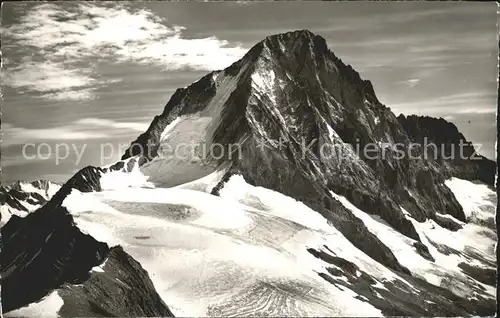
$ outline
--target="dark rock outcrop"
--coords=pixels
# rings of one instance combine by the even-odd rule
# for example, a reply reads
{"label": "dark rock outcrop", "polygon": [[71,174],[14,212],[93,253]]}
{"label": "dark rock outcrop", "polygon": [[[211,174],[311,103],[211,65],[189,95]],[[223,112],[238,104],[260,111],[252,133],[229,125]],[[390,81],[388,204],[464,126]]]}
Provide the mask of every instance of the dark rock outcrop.
{"label": "dark rock outcrop", "polygon": [[424,258],[433,262],[435,261],[434,257],[433,257],[428,248],[428,247],[420,242],[416,241],[413,245],[417,252],[418,253]]}
{"label": "dark rock outcrop", "polygon": [[103,261],[109,249],[105,243],[98,242],[88,235],[83,234],[73,223],[71,215],[63,208],[52,210],[42,208],[38,211],[28,215],[24,218],[13,216],[1,230],[2,242],[1,258],[0,259],[2,271],[2,307],[5,312],[21,307],[38,300],[54,289],[67,282],[74,284],[81,283],[87,279],[89,270]]}
{"label": "dark rock outcrop", "polygon": [[495,176],[497,168],[495,162],[477,153],[473,144],[469,141],[460,133],[455,125],[442,118],[434,118],[426,116],[419,116],[413,115],[409,116],[399,115],[398,120],[407,133],[411,141],[421,146],[428,159],[438,166],[448,175],[468,180],[479,180],[489,185],[493,186],[495,181]]}
{"label": "dark rock outcrop", "polygon": [[484,268],[468,264],[462,262],[457,265],[468,275],[485,284],[496,287],[497,273],[495,269],[491,268]]}
{"label": "dark rock outcrop", "polygon": [[9,189],[2,186],[1,188],[0,186],[0,205],[4,205],[6,204],[10,207],[20,211],[29,212],[28,208],[23,205],[21,201],[26,200],[24,199],[28,198],[28,194],[25,193],[18,190],[13,189]]}
{"label": "dark rock outcrop", "polygon": [[66,182],[52,198],[47,204],[52,208],[55,208],[61,205],[65,198],[70,194],[73,189],[75,189],[81,192],[97,192],[102,191],[100,181],[102,176],[106,173],[123,169],[125,165],[122,161],[106,168],[91,166],[87,166],[81,169]]}
{"label": "dark rock outcrop", "polygon": [[90,272],[90,278],[82,284],[77,286],[66,284],[58,290],[59,295],[65,301],[58,314],[64,317],[86,317],[100,315],[107,317],[174,317],[172,313],[156,292],[147,272],[139,264],[119,246],[110,249],[104,264],[100,266],[101,270]]}
{"label": "dark rock outcrop", "polygon": [[211,191],[210,193],[213,195],[219,196],[220,195],[220,191],[229,180],[234,174],[233,172],[229,171],[228,172],[224,174],[224,175],[221,179],[215,186]]}
{"label": "dark rock outcrop", "polygon": [[[319,272],[318,275],[341,290],[350,289],[360,295],[358,299],[365,301],[382,311],[383,315],[391,316],[468,316],[472,313],[481,316],[491,315],[495,300],[480,297],[476,300],[472,300],[458,296],[449,290],[435,286],[421,279],[413,277],[403,273],[398,273],[398,276],[406,280],[413,288],[398,281],[387,280],[382,288],[375,285],[375,281],[354,263],[331,254],[331,250],[325,246],[325,250],[308,249],[309,253],[333,266],[326,268],[326,272]],[[494,278],[489,271],[477,274],[489,282]]]}

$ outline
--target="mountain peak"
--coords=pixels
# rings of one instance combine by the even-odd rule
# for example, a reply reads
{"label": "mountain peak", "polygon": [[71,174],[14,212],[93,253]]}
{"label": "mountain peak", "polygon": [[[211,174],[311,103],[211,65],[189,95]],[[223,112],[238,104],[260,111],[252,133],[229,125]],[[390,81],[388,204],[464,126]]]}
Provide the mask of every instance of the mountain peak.
{"label": "mountain peak", "polygon": [[[273,52],[299,53],[306,52],[301,49],[306,46],[312,49],[311,53],[318,54],[326,54],[329,52],[326,40],[322,37],[304,29],[305,30],[298,30],[282,33],[271,35],[267,37],[257,45],[263,44],[266,47]],[[294,57],[301,58],[300,54]]]}
{"label": "mountain peak", "polygon": [[328,53],[332,54],[328,49],[325,39],[315,34],[308,30],[296,30],[282,33],[270,35],[250,48],[246,54],[239,60],[235,62],[224,71],[230,74],[236,74],[241,67],[246,64],[252,64],[262,58],[274,61],[278,63],[285,56],[291,59],[295,59],[299,61],[309,60],[316,55],[324,55]]}
{"label": "mountain peak", "polygon": [[263,41],[266,42],[266,41],[270,41],[277,40],[282,41],[285,43],[290,43],[290,41],[303,40],[308,41],[306,40],[311,40],[316,37],[318,36],[314,34],[314,33],[306,29],[301,29],[303,30],[297,30],[280,33],[267,36]]}
{"label": "mountain peak", "polygon": [[[237,139],[248,133],[248,125],[240,125],[239,131],[232,136],[225,129],[236,129],[232,123],[254,122],[253,118],[247,118],[254,108],[259,113],[255,123],[259,123],[259,127],[251,128],[256,131],[274,130],[273,121],[298,132],[306,126],[311,126],[301,132],[306,135],[316,136],[314,125],[317,121],[317,114],[313,109],[319,107],[324,117],[329,118],[334,112],[336,120],[343,120],[347,111],[351,112],[365,107],[369,104],[375,107],[380,104],[369,81],[363,80],[357,72],[330,51],[324,38],[308,30],[296,30],[269,36],[255,45],[240,59],[224,70],[212,72],[185,88],[177,90],[165,107],[163,113],[155,118],[146,132],[136,139],[122,157],[123,160],[139,154],[141,148],[148,159],[155,157],[160,143],[162,132],[178,116],[193,114],[206,109],[217,113],[214,118],[222,117],[219,121],[210,123],[210,137],[220,142],[219,136],[229,136],[233,139]],[[267,136],[274,140],[279,139],[279,135],[277,131]],[[274,111],[279,108],[284,113],[279,116]]]}
{"label": "mountain peak", "polygon": [[249,51],[249,53],[255,51],[257,47],[261,48],[260,53],[270,59],[282,63],[287,59],[293,63],[297,63],[304,64],[313,60],[318,72],[327,69],[331,64],[335,68],[342,79],[357,87],[361,88],[364,94],[371,96],[378,102],[372,83],[368,80],[363,79],[359,73],[350,65],[346,63],[340,58],[336,56],[334,52],[329,49],[326,39],[306,29],[302,29],[268,36]]}

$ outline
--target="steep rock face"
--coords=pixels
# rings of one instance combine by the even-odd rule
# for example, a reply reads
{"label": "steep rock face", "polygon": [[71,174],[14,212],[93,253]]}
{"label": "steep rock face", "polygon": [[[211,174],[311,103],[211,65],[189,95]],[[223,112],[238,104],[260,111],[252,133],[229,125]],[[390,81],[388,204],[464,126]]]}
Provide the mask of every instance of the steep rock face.
{"label": "steep rock face", "polygon": [[115,171],[117,171],[124,168],[124,162],[118,162],[108,167],[101,167],[87,166],[78,171],[78,172],[67,181],[63,187],[63,192],[65,197],[71,189],[76,189],[82,192],[87,192],[100,191],[102,190],[100,181],[103,174],[109,173]]}
{"label": "steep rock face", "polygon": [[170,123],[180,116],[186,115],[200,110],[200,106],[206,105],[215,95],[215,84],[212,76],[218,73],[216,71],[205,76],[192,84],[186,89],[182,88],[177,90],[172,96],[161,115],[155,116],[147,131],[139,136],[126,151],[122,158],[124,160],[137,155],[142,156],[150,160],[158,155],[161,139],[161,134]]}
{"label": "steep rock face", "polygon": [[109,249],[105,243],[98,242],[91,237],[82,233],[72,222],[72,217],[63,209],[51,210],[42,208],[37,212],[30,214],[24,218],[13,216],[9,222],[1,229],[2,241],[1,259],[2,277],[2,305],[4,313],[21,307],[38,300],[54,289],[66,282],[76,284],[81,283],[87,279],[89,270],[102,262]]}
{"label": "steep rock face", "polygon": [[[493,186],[495,181],[496,167],[495,162],[484,157],[476,153],[474,145],[469,141],[460,133],[455,125],[441,118],[438,119],[426,116],[419,116],[413,115],[409,116],[399,115],[398,120],[404,128],[412,142],[420,144],[422,148],[427,148],[427,156],[435,165],[440,167],[447,174],[460,178],[468,180],[479,180]],[[433,145],[437,145],[437,149]]]}

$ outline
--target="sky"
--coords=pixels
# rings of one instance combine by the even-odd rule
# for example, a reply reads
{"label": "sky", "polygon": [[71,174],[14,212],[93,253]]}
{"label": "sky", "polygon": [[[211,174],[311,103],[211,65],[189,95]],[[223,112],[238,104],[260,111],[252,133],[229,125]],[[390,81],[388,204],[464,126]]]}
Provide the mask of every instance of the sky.
{"label": "sky", "polygon": [[212,70],[225,68],[244,55],[247,50],[268,35],[299,29],[307,29],[324,37],[332,51],[361,74],[362,78],[371,80],[379,99],[396,113],[426,115],[444,118],[456,124],[461,132],[475,143],[483,145],[480,152],[491,159],[495,159],[498,48],[497,3],[447,2],[240,2],[143,2],[129,3],[67,2],[63,3],[17,2],[2,2],[2,141],[1,148],[2,183],[9,183],[15,180],[46,179],[63,182],[83,166],[109,164],[118,159],[128,144],[147,128],[153,117],[161,112],[175,90],[188,85]]}

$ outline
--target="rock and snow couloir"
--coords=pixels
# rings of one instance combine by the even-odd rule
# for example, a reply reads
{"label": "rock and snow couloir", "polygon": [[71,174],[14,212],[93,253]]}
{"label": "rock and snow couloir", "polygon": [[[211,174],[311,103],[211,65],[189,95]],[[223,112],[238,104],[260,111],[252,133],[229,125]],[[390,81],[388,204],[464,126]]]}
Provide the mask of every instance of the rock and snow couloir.
{"label": "rock and snow couloir", "polygon": [[[394,147],[421,141],[423,136],[448,146],[465,139],[452,124],[413,117],[397,117],[377,99],[372,85],[328,50],[324,39],[306,30],[270,36],[254,46],[243,58],[224,70],[212,72],[190,86],[177,90],[160,114],[154,118],[149,128],[133,142],[120,161],[107,167],[86,167],[69,180],[43,207],[23,219],[17,218],[2,228],[2,233],[29,223],[30,218],[44,218],[43,210],[63,210],[58,217],[72,220],[71,231],[88,233],[87,240],[105,242],[106,254],[128,253],[148,271],[152,284],[144,277],[137,285],[154,287],[163,301],[144,315],[166,313],[165,302],[173,314],[186,316],[273,315],[279,316],[486,315],[495,312],[495,287],[496,281],[494,249],[497,238],[493,226],[495,194],[491,188],[497,168],[491,161],[399,158]],[[65,301],[58,313],[71,314],[71,295],[59,279],[27,300],[23,305],[56,291]],[[385,148],[384,156],[370,157],[355,150],[370,144],[379,145],[378,152]],[[78,270],[84,272],[103,262],[104,256],[87,259],[89,265]],[[84,287],[95,282],[86,278],[83,289],[90,298],[96,288]],[[17,280],[27,279],[24,273],[13,269]],[[104,271],[112,275],[125,263]],[[106,244],[123,247],[115,253]],[[16,251],[8,259],[17,260]]]}

